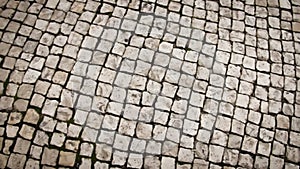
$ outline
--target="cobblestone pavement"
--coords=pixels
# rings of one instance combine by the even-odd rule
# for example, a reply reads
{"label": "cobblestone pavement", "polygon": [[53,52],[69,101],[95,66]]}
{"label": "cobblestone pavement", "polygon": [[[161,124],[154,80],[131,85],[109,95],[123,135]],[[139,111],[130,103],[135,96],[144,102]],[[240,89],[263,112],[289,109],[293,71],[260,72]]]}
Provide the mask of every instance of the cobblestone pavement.
{"label": "cobblestone pavement", "polygon": [[300,155],[300,0],[222,0],[218,1],[206,0],[105,0],[101,1],[85,0],[29,0],[24,1],[0,0],[0,135],[0,168],[22,169],[41,168],[45,169],[58,168],[102,169],[111,168],[183,169],[226,168],[272,168],[299,169]]}

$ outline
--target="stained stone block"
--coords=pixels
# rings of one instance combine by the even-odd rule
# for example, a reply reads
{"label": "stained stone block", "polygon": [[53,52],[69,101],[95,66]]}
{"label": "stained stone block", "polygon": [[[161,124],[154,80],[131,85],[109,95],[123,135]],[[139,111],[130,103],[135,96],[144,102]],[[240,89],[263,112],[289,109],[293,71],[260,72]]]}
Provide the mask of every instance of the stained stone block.
{"label": "stained stone block", "polygon": [[109,146],[104,144],[97,144],[96,147],[96,158],[100,160],[109,161],[111,159],[112,153],[112,147]]}
{"label": "stained stone block", "polygon": [[76,157],[76,154],[71,152],[69,152],[61,151],[59,154],[59,164],[64,166],[68,166],[70,167],[74,166]]}
{"label": "stained stone block", "polygon": [[26,156],[24,155],[23,155],[12,153],[9,158],[7,165],[8,167],[13,168],[23,168],[25,164],[26,160]]}
{"label": "stained stone block", "polygon": [[0,103],[0,109],[3,110],[12,110],[12,107],[14,99],[12,97],[8,97],[2,96],[4,97],[1,97],[0,101],[1,105]]}
{"label": "stained stone block", "polygon": [[41,164],[48,164],[46,165],[56,166],[56,162],[59,154],[59,151],[54,149],[50,149],[46,147],[43,152]]}

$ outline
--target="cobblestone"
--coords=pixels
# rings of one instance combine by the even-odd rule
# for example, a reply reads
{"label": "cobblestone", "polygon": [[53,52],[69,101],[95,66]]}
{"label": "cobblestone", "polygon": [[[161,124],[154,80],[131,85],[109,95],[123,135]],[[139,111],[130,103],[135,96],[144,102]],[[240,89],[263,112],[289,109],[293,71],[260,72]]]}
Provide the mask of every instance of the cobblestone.
{"label": "cobblestone", "polygon": [[5,0],[0,2],[0,158],[0,168],[163,168],[228,168],[299,168],[300,128],[299,111],[300,97],[299,90],[300,4],[297,0],[225,1],[194,0],[172,1],[163,0],[151,1],[58,1],[17,1]]}

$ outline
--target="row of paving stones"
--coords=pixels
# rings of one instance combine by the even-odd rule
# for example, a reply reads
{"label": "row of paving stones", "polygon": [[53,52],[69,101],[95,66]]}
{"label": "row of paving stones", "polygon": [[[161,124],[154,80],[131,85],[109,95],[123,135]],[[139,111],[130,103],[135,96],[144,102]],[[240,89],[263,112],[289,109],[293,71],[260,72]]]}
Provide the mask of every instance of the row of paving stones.
{"label": "row of paving stones", "polygon": [[233,2],[227,1],[166,1],[160,0],[156,2],[122,1],[113,2],[73,1],[44,1],[3,1],[0,26],[1,32],[0,52],[1,56],[0,81],[1,95],[0,102],[1,114],[0,163],[2,168],[40,167],[49,168],[59,166],[89,168],[110,168],[121,166],[136,168],[206,168],[234,167],[257,168],[298,168],[300,146],[299,91],[299,2],[283,0]]}

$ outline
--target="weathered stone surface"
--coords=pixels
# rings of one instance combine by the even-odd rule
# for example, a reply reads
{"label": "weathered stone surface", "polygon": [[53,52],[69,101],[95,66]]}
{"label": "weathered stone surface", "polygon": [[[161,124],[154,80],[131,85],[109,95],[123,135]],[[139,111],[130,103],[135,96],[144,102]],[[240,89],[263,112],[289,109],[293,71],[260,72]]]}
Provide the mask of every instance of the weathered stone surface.
{"label": "weathered stone surface", "polygon": [[7,166],[11,168],[23,168],[25,164],[26,160],[26,156],[24,155],[23,155],[12,153],[9,158]]}
{"label": "weathered stone surface", "polygon": [[74,166],[75,161],[76,157],[76,154],[71,152],[69,152],[61,151],[59,155],[60,156],[59,159],[59,164],[65,166]]}
{"label": "weathered stone surface", "polygon": [[77,1],[55,0],[49,1],[39,0],[35,2],[0,0],[0,129],[0,168],[91,168],[102,169],[126,167],[131,168],[164,168],[168,169],[205,168],[298,168],[300,139],[300,80],[300,3],[296,0],[253,0],[239,1],[179,0],[170,2],[166,0],[150,1]]}
{"label": "weathered stone surface", "polygon": [[45,164],[49,165],[54,166],[56,165],[57,157],[58,159],[59,152],[58,150],[45,148],[43,153],[42,158],[41,164]]}

